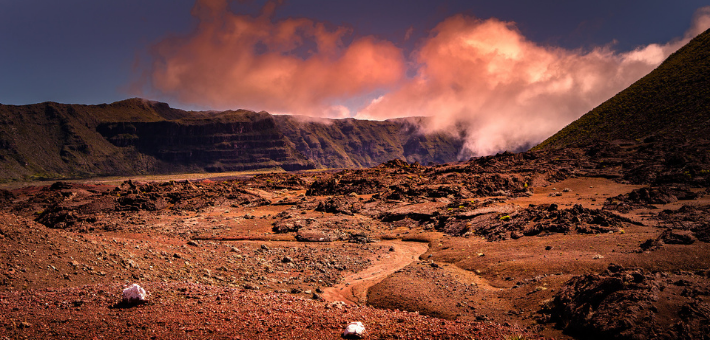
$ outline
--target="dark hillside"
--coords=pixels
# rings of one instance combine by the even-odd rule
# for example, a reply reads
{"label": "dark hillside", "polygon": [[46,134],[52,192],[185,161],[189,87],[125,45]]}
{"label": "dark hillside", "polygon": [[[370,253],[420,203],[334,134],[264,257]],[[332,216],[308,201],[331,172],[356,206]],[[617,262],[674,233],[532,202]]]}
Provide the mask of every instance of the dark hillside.
{"label": "dark hillside", "polygon": [[156,159],[114,146],[100,135],[95,129],[103,120],[128,121],[157,121],[163,118],[148,105],[140,105],[135,101],[125,101],[107,105],[68,105],[48,102],[39,104],[20,106],[0,105],[0,165],[3,180],[14,179],[36,179],[66,177],[83,177],[100,174],[137,173],[160,170],[164,165]]}
{"label": "dark hillside", "polygon": [[634,183],[646,183],[658,185],[673,183],[684,183],[700,187],[710,187],[710,30],[696,37],[672,55],[655,70],[626,89],[569,125],[533,149],[550,151],[566,148],[581,148],[586,157],[596,164],[595,173],[619,173],[624,179]]}
{"label": "dark hillside", "polygon": [[558,148],[574,145],[587,145],[596,141],[610,141],[620,139],[633,140],[653,136],[663,138],[707,138],[710,134],[710,31],[706,31],[695,38],[682,48],[673,54],[656,69],[626,89],[569,125],[539,145],[535,149]]}

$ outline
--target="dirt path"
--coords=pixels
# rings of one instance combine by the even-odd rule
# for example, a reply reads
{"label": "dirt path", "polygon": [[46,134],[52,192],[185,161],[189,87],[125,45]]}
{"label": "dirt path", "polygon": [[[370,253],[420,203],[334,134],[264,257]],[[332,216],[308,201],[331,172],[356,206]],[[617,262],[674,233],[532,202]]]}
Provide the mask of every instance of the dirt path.
{"label": "dirt path", "polygon": [[332,287],[325,288],[321,296],[327,301],[342,301],[348,303],[365,305],[367,298],[367,292],[369,288],[385,279],[388,276],[418,259],[420,255],[425,253],[429,248],[427,244],[418,242],[388,241],[382,241],[380,245],[391,246],[394,250],[376,260],[374,264],[362,271],[347,276],[338,284]]}

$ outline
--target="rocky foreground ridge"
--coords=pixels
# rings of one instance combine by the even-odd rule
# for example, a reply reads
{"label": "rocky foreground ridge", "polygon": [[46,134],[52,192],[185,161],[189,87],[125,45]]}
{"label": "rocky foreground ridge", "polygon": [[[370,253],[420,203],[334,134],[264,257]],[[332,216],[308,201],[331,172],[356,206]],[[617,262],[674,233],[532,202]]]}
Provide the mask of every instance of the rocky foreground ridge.
{"label": "rocky foreground ridge", "polygon": [[446,134],[423,135],[417,130],[417,120],[365,121],[352,119],[308,121],[298,117],[274,116],[268,113],[243,110],[216,112],[196,112],[172,108],[167,104],[134,98],[109,104],[93,105],[62,104],[50,102],[23,106],[0,105],[0,181],[64,178],[82,178],[107,175],[159,174],[189,172],[215,172],[281,168],[288,171],[315,168],[370,167],[394,159],[425,163],[434,162],[439,163],[455,161],[463,142],[462,138]]}

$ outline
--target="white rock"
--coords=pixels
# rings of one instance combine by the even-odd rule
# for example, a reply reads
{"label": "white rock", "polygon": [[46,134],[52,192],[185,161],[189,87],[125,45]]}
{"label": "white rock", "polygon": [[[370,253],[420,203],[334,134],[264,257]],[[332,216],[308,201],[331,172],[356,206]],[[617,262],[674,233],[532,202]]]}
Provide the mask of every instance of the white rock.
{"label": "white rock", "polygon": [[351,322],[345,329],[343,332],[343,337],[348,338],[363,338],[365,335],[366,330],[362,322]]}
{"label": "white rock", "polygon": [[123,290],[122,297],[124,302],[132,303],[143,302],[147,300],[147,294],[145,290],[137,284],[134,284]]}

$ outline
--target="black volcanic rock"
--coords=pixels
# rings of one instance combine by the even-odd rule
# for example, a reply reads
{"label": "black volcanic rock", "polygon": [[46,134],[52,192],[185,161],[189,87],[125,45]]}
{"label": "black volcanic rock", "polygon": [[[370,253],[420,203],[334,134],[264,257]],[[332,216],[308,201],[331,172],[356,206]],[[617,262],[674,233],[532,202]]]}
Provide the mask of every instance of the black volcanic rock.
{"label": "black volcanic rock", "polygon": [[710,306],[706,301],[710,291],[707,278],[693,275],[658,272],[653,273],[639,268],[625,268],[611,263],[603,273],[576,276],[569,280],[555,296],[551,312],[558,325],[571,335],[593,339],[705,339],[710,330],[708,313]]}

